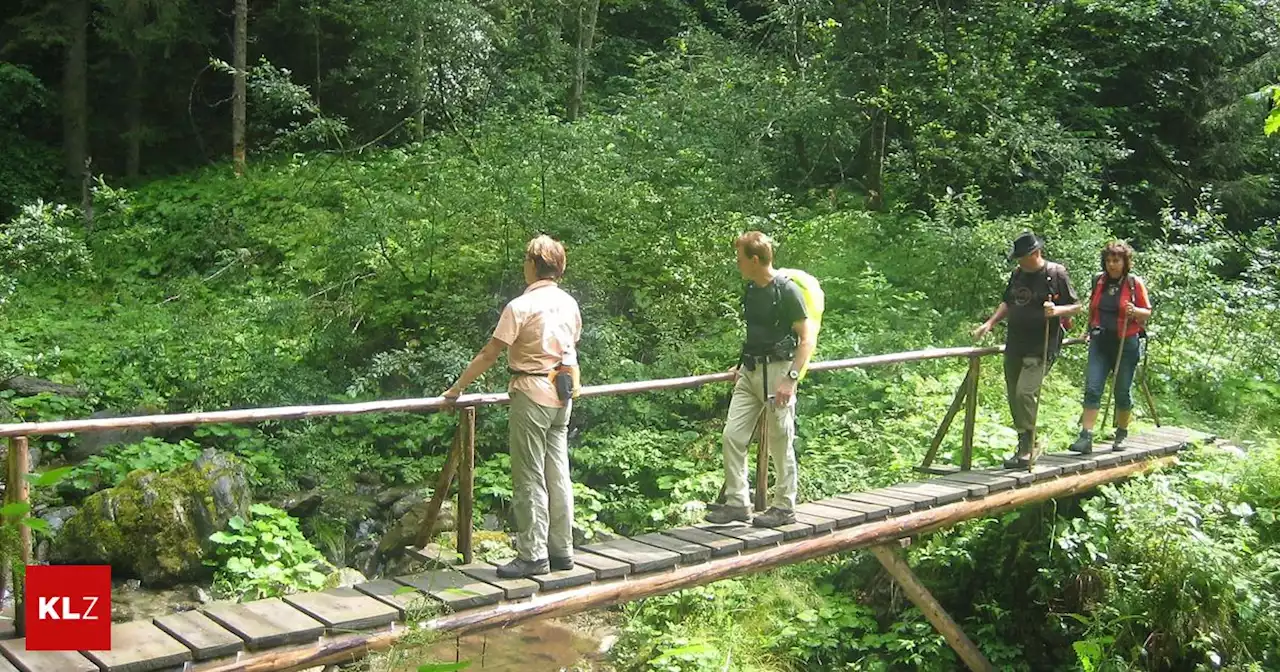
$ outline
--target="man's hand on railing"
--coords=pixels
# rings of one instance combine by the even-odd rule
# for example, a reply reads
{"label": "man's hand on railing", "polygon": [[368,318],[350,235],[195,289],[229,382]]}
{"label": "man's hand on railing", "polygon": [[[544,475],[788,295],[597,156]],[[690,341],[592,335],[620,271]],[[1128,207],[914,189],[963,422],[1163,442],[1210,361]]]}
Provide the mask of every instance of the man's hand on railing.
{"label": "man's hand on railing", "polygon": [[728,372],[733,373],[733,377],[732,382],[736,383],[740,374],[739,371],[741,365],[734,365],[728,369]]}

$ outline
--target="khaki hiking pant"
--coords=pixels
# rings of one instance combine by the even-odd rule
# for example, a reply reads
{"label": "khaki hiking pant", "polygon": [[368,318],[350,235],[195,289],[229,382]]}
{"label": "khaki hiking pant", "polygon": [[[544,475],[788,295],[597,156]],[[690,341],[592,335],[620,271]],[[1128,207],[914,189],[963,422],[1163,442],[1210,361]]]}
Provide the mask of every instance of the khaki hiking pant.
{"label": "khaki hiking pant", "polygon": [[797,466],[794,450],[795,426],[795,397],[786,407],[780,407],[770,398],[766,398],[764,385],[767,371],[768,397],[774,395],[778,384],[791,368],[791,360],[757,365],[753,372],[742,368],[734,388],[723,436],[723,450],[725,474],[725,505],[735,507],[749,507],[748,447],[762,412],[766,414],[767,419],[769,456],[774,468],[776,478],[771,506],[790,511],[794,511],[797,488]]}
{"label": "khaki hiking pant", "polygon": [[572,399],[562,408],[541,406],[522,392],[512,390],[509,419],[509,439],[513,486],[513,504],[517,526],[517,550],[520,558],[529,561],[546,559],[550,556],[567,558],[572,556],[573,495],[568,462],[567,426],[572,406]]}
{"label": "khaki hiking pant", "polygon": [[1052,369],[1052,361],[1046,369],[1042,357],[1038,354],[1020,356],[1004,356],[1003,364],[1007,396],[1014,427],[1020,433],[1033,431],[1036,420],[1038,395],[1048,369]]}

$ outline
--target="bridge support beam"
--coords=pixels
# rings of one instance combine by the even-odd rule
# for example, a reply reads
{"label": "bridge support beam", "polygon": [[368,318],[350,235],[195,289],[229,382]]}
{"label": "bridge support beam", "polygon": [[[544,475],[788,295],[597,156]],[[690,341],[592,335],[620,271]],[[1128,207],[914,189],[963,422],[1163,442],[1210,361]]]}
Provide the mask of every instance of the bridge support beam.
{"label": "bridge support beam", "polygon": [[374,651],[387,650],[409,633],[423,630],[460,635],[505,627],[542,618],[561,617],[750,574],[829,555],[861,549],[892,542],[900,538],[934,532],[968,520],[996,515],[1039,502],[1084,494],[1104,484],[1119,481],[1173,463],[1176,458],[1171,455],[1053,479],[1005,491],[976,500],[968,500],[867,523],[811,538],[651,574],[600,582],[532,598],[528,601],[503,603],[493,607],[445,615],[406,627],[397,625],[392,631],[357,634],[295,649],[271,651],[244,657],[237,661],[196,668],[201,672],[275,672],[304,669],[326,664],[349,664]]}
{"label": "bridge support beam", "polygon": [[968,668],[976,672],[991,672],[994,668],[972,641],[967,637],[958,625],[913,573],[907,563],[898,553],[896,548],[890,544],[871,546],[870,550],[903,590],[907,596],[942,635]]}

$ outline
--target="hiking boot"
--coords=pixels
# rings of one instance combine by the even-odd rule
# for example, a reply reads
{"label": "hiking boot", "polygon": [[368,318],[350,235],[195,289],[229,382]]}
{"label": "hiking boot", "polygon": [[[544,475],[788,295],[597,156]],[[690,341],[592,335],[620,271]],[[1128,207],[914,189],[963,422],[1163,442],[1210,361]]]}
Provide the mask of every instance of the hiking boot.
{"label": "hiking boot", "polygon": [[1081,429],[1078,437],[1068,448],[1070,451],[1082,454],[1089,454],[1093,452],[1093,433],[1089,430]]}
{"label": "hiking boot", "polygon": [[575,565],[573,558],[571,556],[561,557],[551,556],[549,559],[549,566],[551,571],[566,571],[574,569]]}
{"label": "hiking boot", "polygon": [[751,519],[749,507],[723,506],[706,514],[704,518],[705,522],[719,525],[726,524],[733,522],[747,522]]}
{"label": "hiking boot", "polygon": [[1112,448],[1113,451],[1121,451],[1126,449],[1122,444],[1129,434],[1126,428],[1117,428],[1113,441]]}
{"label": "hiking boot", "polygon": [[549,564],[547,559],[529,561],[517,558],[506,564],[499,566],[496,571],[498,577],[506,579],[520,578],[538,575],[543,575],[549,573]]}
{"label": "hiking boot", "polygon": [[1018,443],[1016,454],[1004,461],[1004,467],[1013,469],[1018,468],[1026,468],[1029,464],[1032,445],[1031,436],[1031,432],[1020,432],[1018,436]]}
{"label": "hiking boot", "polygon": [[754,517],[751,524],[756,527],[769,528],[774,528],[789,524],[796,522],[794,511],[787,510],[776,507],[770,507],[767,511]]}

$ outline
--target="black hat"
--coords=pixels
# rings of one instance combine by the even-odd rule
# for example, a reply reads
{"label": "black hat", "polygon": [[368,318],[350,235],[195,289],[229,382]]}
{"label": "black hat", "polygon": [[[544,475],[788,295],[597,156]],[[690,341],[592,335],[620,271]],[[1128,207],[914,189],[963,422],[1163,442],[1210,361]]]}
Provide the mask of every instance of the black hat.
{"label": "black hat", "polygon": [[1043,240],[1039,238],[1029,231],[1023,231],[1015,240],[1011,251],[1008,255],[1010,259],[1016,259],[1027,255],[1043,247]]}

